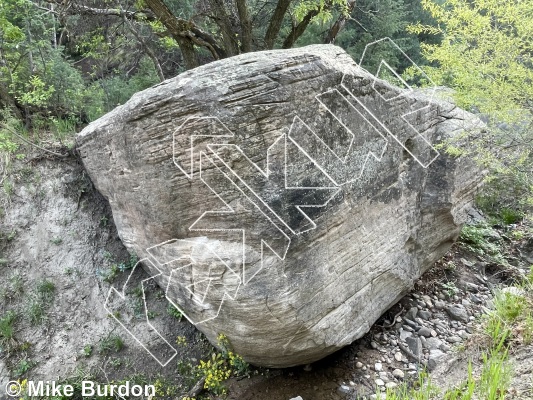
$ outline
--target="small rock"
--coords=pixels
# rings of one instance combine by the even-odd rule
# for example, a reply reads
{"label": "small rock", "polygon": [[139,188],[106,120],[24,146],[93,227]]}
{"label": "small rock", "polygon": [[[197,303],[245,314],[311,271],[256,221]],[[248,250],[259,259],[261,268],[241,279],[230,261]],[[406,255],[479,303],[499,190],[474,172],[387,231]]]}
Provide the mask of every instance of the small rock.
{"label": "small rock", "polygon": [[452,344],[461,342],[461,338],[457,336],[454,335],[449,337],[446,339],[449,343],[453,343]]}
{"label": "small rock", "polygon": [[351,392],[351,388],[349,386],[345,385],[341,385],[337,390],[339,393],[344,394],[349,394]]}
{"label": "small rock", "polygon": [[298,396],[294,398],[289,399],[292,400],[302,400],[304,399],[300,396]]}
{"label": "small rock", "polygon": [[399,369],[396,369],[392,371],[392,375],[396,378],[399,379],[404,379],[405,375],[403,371]]}
{"label": "small rock", "polygon": [[470,300],[475,304],[482,304],[482,300],[480,298],[473,294],[470,295]]}
{"label": "small rock", "polygon": [[393,389],[397,387],[398,386],[394,381],[393,383],[392,381],[387,383],[386,382],[385,387],[388,389]]}
{"label": "small rock", "polygon": [[406,330],[407,331],[412,332],[414,331],[412,327],[408,325],[402,325],[402,329]]}
{"label": "small rock", "polygon": [[423,295],[422,298],[426,304],[427,306],[427,307],[431,308],[433,307],[433,303],[430,297],[431,296],[425,295]]}
{"label": "small rock", "polygon": [[421,319],[428,321],[430,320],[432,316],[431,312],[422,310],[418,312],[418,316],[419,315]]}
{"label": "small rock", "polygon": [[436,349],[432,350],[430,350],[430,352],[427,366],[429,370],[431,370],[435,369],[439,360],[445,356],[445,353],[440,350]]}
{"label": "small rock", "polygon": [[356,368],[357,368],[359,369],[363,367],[363,364],[362,363],[358,361],[357,363],[356,361]]}
{"label": "small rock", "polygon": [[416,330],[419,328],[418,324],[412,320],[405,318],[404,320],[406,324]]}
{"label": "small rock", "polygon": [[446,305],[444,301],[436,301],[435,304],[435,308],[439,309],[443,309],[447,306]]}
{"label": "small rock", "polygon": [[418,308],[416,307],[411,307],[406,313],[404,317],[404,319],[407,318],[411,320],[414,320],[416,317],[418,312]]}
{"label": "small rock", "polygon": [[379,373],[379,378],[383,380],[384,382],[388,382],[390,380],[388,376],[388,373],[384,371],[380,372]]}
{"label": "small rock", "polygon": [[440,345],[439,348],[441,350],[444,352],[449,352],[451,350],[451,346],[448,345],[444,343]]}
{"label": "small rock", "polygon": [[309,372],[313,369],[312,368],[311,364],[306,364],[303,368],[304,371]]}
{"label": "small rock", "polygon": [[402,354],[400,352],[396,352],[394,356],[394,357],[396,361],[401,362],[402,360]]}
{"label": "small rock", "polygon": [[381,379],[377,378],[379,379],[375,379],[375,381],[373,382],[375,382],[377,386],[385,386],[385,382]]}
{"label": "small rock", "polygon": [[382,364],[380,363],[375,363],[374,367],[375,371],[377,371],[378,372],[383,370]]}
{"label": "small rock", "polygon": [[406,342],[409,348],[414,355],[419,358],[421,356],[422,352],[422,344],[420,339],[418,338],[410,337],[406,339]]}
{"label": "small rock", "polygon": [[462,264],[468,267],[473,267],[475,264],[473,262],[469,261],[464,258],[461,258],[460,261]]}
{"label": "small rock", "polygon": [[428,338],[432,336],[431,333],[431,329],[430,329],[426,327],[423,327],[417,332],[419,336],[422,336]]}
{"label": "small rock", "polygon": [[434,330],[431,330],[431,336],[433,337],[437,337],[438,333]]}
{"label": "small rock", "polygon": [[430,337],[432,338],[428,338],[426,342],[428,347],[430,350],[435,349],[439,349],[443,342],[439,339],[435,337]]}
{"label": "small rock", "polygon": [[446,310],[451,318],[454,320],[459,321],[466,323],[469,321],[469,317],[467,312],[464,308],[456,306],[449,306]]}
{"label": "small rock", "polygon": [[376,349],[378,348],[378,344],[374,341],[371,341],[370,345],[372,349]]}

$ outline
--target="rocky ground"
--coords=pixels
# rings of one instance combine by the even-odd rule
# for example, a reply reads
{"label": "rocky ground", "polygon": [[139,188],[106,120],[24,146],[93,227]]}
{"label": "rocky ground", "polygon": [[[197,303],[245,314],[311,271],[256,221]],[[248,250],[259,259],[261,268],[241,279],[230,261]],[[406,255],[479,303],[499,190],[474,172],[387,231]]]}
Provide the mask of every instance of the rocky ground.
{"label": "rocky ground", "polygon": [[[209,358],[214,350],[190,323],[170,312],[161,292],[157,287],[149,287],[152,320],[174,344],[179,354],[165,367],[161,367],[109,316],[103,305],[110,287],[122,288],[131,272],[132,262],[118,239],[106,201],[93,190],[76,158],[50,159],[33,154],[22,160],[3,161],[0,260],[1,297],[0,319],[12,310],[16,315],[13,338],[0,338],[0,385],[11,379],[79,379],[90,376],[105,382],[127,379],[159,383],[158,399],[179,399],[198,381],[193,368],[200,360]],[[442,388],[450,387],[466,379],[468,360],[473,362],[474,375],[479,372],[482,363],[479,358],[486,341],[480,329],[486,313],[492,308],[494,293],[498,288],[512,286],[533,264],[533,230],[526,222],[487,229],[479,242],[466,240],[453,246],[450,252],[419,280],[413,290],[383,316],[364,337],[337,353],[311,365],[281,370],[250,369],[250,377],[233,378],[228,381],[228,400],[288,400],[300,397],[304,400],[319,400],[375,398],[376,391],[416,381],[423,370],[428,370],[433,383]],[[519,344],[512,348],[510,360],[515,370],[508,398],[530,400],[533,396],[533,345]],[[147,277],[135,270],[127,292],[133,320],[144,321],[138,287],[141,280]],[[52,282],[51,296],[45,295],[42,281]],[[478,222],[483,218],[473,210],[472,221]],[[213,394],[203,393],[204,398],[222,398]],[[35,305],[37,300],[44,304],[40,308]]]}

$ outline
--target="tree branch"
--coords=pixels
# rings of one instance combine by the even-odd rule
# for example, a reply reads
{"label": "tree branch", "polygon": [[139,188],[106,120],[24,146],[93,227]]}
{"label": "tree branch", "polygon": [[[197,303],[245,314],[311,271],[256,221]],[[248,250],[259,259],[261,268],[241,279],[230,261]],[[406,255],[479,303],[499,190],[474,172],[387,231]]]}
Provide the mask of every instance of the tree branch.
{"label": "tree branch", "polygon": [[333,44],[339,32],[343,29],[345,25],[347,20],[350,19],[350,15],[354,8],[356,4],[356,0],[347,0],[346,5],[346,12],[342,13],[329,30],[324,40],[324,44]]}
{"label": "tree branch", "polygon": [[297,25],[293,27],[291,31],[283,43],[282,48],[287,49],[291,48],[299,37],[303,34],[314,17],[320,13],[320,11],[317,7],[316,9],[310,10],[304,17]]}

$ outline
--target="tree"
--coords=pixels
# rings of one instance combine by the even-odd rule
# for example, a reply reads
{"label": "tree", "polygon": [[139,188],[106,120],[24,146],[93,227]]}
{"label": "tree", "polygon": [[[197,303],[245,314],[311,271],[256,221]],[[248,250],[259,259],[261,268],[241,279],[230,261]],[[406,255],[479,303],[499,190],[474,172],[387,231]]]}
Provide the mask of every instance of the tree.
{"label": "tree", "polygon": [[349,14],[354,8],[356,0],[279,0],[262,4],[248,0],[200,0],[195,2],[170,0],[142,0],[135,3],[117,2],[111,8],[108,2],[102,2],[100,7],[92,7],[75,0],[65,3],[58,0],[45,0],[55,5],[64,13],[70,14],[114,17],[142,23],[148,23],[155,28],[156,35],[169,37],[175,40],[180,49],[186,69],[194,68],[202,63],[201,57],[202,51],[207,51],[212,61],[252,51],[271,49],[277,46],[284,48],[292,48],[310,25],[317,22],[330,24],[321,40],[331,44],[344,26]]}
{"label": "tree", "polygon": [[443,40],[437,44],[422,43],[422,53],[432,65],[427,71],[436,82],[453,88],[456,102],[461,106],[480,113],[489,121],[489,129],[486,135],[470,138],[470,145],[463,150],[471,152],[481,161],[492,168],[493,174],[491,178],[496,189],[489,193],[490,203],[506,208],[531,210],[533,206],[533,42],[533,2],[517,0],[448,0],[443,3],[427,0],[422,0],[422,5],[438,21],[438,26],[429,26],[419,23],[409,27],[410,32],[440,35]]}

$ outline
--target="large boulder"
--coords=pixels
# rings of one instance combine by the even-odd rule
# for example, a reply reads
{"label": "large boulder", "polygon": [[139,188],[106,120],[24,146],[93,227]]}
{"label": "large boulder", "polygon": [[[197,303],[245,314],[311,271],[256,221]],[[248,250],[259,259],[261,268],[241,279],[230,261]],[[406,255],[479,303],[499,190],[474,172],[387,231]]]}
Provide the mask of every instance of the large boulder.
{"label": "large boulder", "polygon": [[227,336],[234,350],[251,363],[264,366],[284,367],[313,362],[339,349],[365,334],[376,320],[411,288],[415,280],[449,249],[465,220],[465,213],[482,175],[472,161],[439,153],[434,144],[477,124],[477,119],[445,101],[436,100],[434,90],[399,89],[361,69],[341,48],[325,44],[295,49],[250,53],[201,66],[132,96],[131,100],[86,127],[78,136],[78,147],[85,167],[98,190],[109,200],[118,232],[129,250],[146,259],[145,268],[167,292],[168,298],[214,343],[221,332]]}

